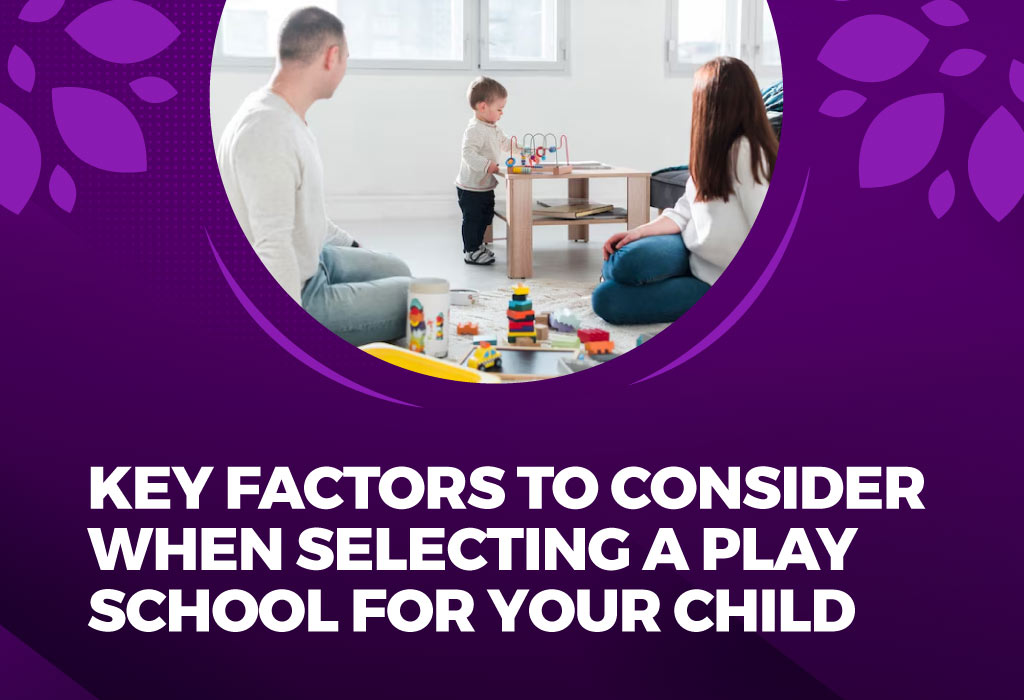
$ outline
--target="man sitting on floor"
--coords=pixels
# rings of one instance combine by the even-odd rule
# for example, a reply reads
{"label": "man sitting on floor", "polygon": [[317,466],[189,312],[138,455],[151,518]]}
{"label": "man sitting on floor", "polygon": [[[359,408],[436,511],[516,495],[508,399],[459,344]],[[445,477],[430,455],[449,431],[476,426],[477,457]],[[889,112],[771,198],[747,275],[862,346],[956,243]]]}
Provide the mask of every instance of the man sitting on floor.
{"label": "man sitting on floor", "polygon": [[349,53],[343,25],[334,15],[318,8],[305,8],[291,14],[280,32],[279,65],[269,84],[249,96],[227,126],[216,153],[227,196],[244,233],[276,281],[318,321],[355,346],[404,336],[409,267],[396,257],[361,249],[355,240],[326,216],[323,167],[314,136],[304,118],[314,102],[332,97],[345,75]]}

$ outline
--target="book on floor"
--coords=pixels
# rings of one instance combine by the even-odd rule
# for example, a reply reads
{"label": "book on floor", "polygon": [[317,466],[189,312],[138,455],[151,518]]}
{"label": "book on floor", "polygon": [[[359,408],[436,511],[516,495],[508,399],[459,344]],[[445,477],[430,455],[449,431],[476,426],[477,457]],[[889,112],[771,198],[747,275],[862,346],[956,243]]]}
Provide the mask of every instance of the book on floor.
{"label": "book on floor", "polygon": [[553,218],[578,219],[609,212],[614,209],[613,205],[591,202],[587,199],[575,198],[568,199],[552,199],[538,200],[535,204],[534,211],[535,215]]}

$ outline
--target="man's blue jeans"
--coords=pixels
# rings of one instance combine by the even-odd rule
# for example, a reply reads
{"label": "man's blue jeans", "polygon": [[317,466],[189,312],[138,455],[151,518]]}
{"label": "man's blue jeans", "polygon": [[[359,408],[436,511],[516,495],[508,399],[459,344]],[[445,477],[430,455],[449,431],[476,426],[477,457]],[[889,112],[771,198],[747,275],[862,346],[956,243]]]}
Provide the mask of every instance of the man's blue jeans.
{"label": "man's blue jeans", "polygon": [[384,342],[404,337],[406,330],[408,292],[410,271],[407,265],[397,257],[360,248],[327,246],[322,250],[318,272],[306,284],[302,293],[302,307],[326,327],[351,344],[358,346],[374,342]]}
{"label": "man's blue jeans", "polygon": [[698,301],[711,288],[708,284],[692,276],[689,263],[689,254],[679,234],[643,238],[620,249],[604,265],[603,273],[605,281],[593,291],[592,304],[596,314],[611,324],[620,325],[643,324],[675,321]]}

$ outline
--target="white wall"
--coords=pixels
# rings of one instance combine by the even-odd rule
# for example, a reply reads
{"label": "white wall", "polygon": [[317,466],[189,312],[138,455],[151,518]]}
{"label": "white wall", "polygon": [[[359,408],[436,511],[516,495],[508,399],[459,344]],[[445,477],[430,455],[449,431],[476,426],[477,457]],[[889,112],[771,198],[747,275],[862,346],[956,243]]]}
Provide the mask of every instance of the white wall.
{"label": "white wall", "polygon": [[[688,161],[692,80],[667,76],[664,55],[667,9],[665,0],[574,0],[571,4],[570,70],[561,75],[491,74],[509,88],[510,97],[501,127],[510,135],[536,131],[568,134],[572,160],[597,160],[647,171]],[[453,183],[459,167],[461,134],[471,114],[464,95],[474,73],[351,73],[332,101],[319,103],[309,112],[309,121],[319,141],[325,165],[329,211],[338,223],[379,217],[459,216]],[[211,86],[212,123],[215,140],[245,96],[267,82],[266,73],[214,71]],[[625,203],[625,182],[610,181],[593,184],[591,198],[618,204]],[[564,182],[537,186],[539,195],[564,196]]]}

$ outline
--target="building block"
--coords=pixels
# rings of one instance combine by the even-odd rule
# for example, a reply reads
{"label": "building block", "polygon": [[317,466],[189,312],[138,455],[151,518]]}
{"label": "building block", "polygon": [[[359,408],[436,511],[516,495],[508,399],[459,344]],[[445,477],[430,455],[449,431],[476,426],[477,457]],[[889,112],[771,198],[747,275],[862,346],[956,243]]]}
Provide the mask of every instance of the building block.
{"label": "building block", "polygon": [[484,343],[488,343],[493,346],[497,346],[497,336],[493,335],[476,335],[473,339],[473,345],[480,345]]}
{"label": "building block", "polygon": [[529,299],[529,288],[521,283],[513,289],[513,294],[508,306],[509,331],[507,337],[508,345],[536,346],[538,341],[535,325],[535,314],[532,303]]}
{"label": "building block", "polygon": [[479,327],[477,323],[471,322],[466,322],[457,324],[457,335],[475,335],[479,334]]}
{"label": "building block", "polygon": [[550,342],[553,349],[579,349],[581,344],[578,337],[573,336],[571,337],[556,337],[551,339]]}
{"label": "building block", "polygon": [[536,314],[536,321],[539,323],[550,327],[550,319],[551,313],[547,312]]}
{"label": "building block", "polygon": [[610,337],[608,331],[597,329],[580,329],[577,333],[578,337],[583,343],[609,341]]}
{"label": "building block", "polygon": [[562,332],[574,332],[580,327],[581,322],[578,316],[569,309],[566,308],[550,316],[549,328]]}
{"label": "building block", "polygon": [[547,325],[541,324],[536,324],[535,329],[538,341],[544,341],[549,339],[549,329]]}
{"label": "building block", "polygon": [[588,355],[609,354],[613,351],[615,346],[613,341],[607,340],[609,341],[594,341],[585,343],[585,349]]}

